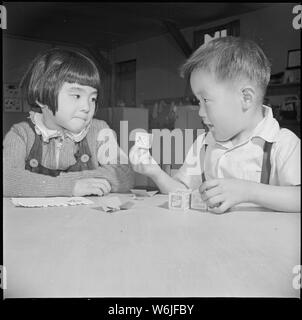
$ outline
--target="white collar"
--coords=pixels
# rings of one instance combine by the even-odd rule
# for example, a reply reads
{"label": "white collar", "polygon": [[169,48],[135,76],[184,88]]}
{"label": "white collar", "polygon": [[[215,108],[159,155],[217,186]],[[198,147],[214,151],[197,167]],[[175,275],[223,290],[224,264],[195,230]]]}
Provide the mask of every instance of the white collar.
{"label": "white collar", "polygon": [[275,142],[277,138],[280,128],[278,121],[273,117],[273,115],[272,108],[264,105],[262,105],[262,109],[264,113],[264,117],[258,124],[254,130],[250,138],[253,139],[251,138],[259,137],[266,141],[271,142]]}
{"label": "white collar", "polygon": [[[257,137],[259,137],[266,141],[271,142],[276,141],[280,128],[278,121],[274,118],[271,107],[266,106],[262,104],[262,108],[264,117],[258,124],[253,131],[251,135],[247,141]],[[206,134],[205,144],[213,145],[217,143],[223,147],[228,149],[233,148],[238,146],[234,146],[230,140],[223,142],[217,142],[210,131]],[[245,143],[245,142],[238,144],[241,145]]]}
{"label": "white collar", "polygon": [[35,130],[37,134],[42,135],[43,141],[48,143],[50,139],[60,137],[61,139],[65,139],[67,137],[71,139],[72,141],[77,142],[81,141],[86,135],[88,131],[91,124],[91,120],[90,122],[80,133],[76,134],[72,133],[73,132],[65,131],[64,133],[59,131],[59,130],[50,129],[45,126],[43,119],[43,114],[31,111],[28,113],[30,113],[29,117],[32,122],[35,126]]}

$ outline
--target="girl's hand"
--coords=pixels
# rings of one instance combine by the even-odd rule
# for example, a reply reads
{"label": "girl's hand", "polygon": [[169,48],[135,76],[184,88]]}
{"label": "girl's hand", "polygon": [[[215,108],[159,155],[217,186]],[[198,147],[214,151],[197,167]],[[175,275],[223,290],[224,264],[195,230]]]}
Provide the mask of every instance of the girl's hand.
{"label": "girl's hand", "polygon": [[111,189],[111,185],[109,183],[106,179],[98,178],[84,178],[86,179],[81,179],[77,180],[74,186],[72,194],[74,196],[83,196],[96,195],[101,196],[105,195],[109,193]]}
{"label": "girl's hand", "polygon": [[159,166],[150,154],[148,150],[141,148],[138,147],[134,145],[131,149],[129,154],[129,158],[133,168],[133,170],[139,173],[147,176],[151,178],[157,175],[161,170]]}
{"label": "girl's hand", "polygon": [[200,186],[199,190],[201,194],[201,198],[206,202],[208,206],[213,212],[218,213],[222,213],[226,211],[235,205],[240,203],[249,201],[249,189],[253,182],[244,180],[236,179],[213,179],[205,182]]}

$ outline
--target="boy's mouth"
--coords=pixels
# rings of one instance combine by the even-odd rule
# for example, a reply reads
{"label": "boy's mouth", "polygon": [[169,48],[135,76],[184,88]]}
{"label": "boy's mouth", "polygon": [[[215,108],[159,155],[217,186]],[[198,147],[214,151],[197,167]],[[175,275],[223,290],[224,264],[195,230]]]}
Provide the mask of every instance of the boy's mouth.
{"label": "boy's mouth", "polygon": [[206,127],[210,130],[214,128],[214,126],[212,124],[208,123],[204,123]]}

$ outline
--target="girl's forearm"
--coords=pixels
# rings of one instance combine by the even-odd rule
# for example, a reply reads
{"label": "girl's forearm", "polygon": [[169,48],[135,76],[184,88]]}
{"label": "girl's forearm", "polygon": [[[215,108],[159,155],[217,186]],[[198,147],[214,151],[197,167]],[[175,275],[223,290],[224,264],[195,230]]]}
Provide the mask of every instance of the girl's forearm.
{"label": "girl's forearm", "polygon": [[56,177],[41,174],[33,173],[27,170],[19,168],[11,168],[6,166],[3,171],[4,172],[3,181],[4,192],[3,193],[4,197],[36,197],[59,196],[72,196],[72,191],[75,183],[78,179],[91,178],[102,178],[108,180],[111,186],[111,192],[128,192],[134,185],[134,174],[129,165],[106,165],[97,169],[63,173]]}
{"label": "girl's forearm", "polygon": [[301,212],[301,205],[300,186],[276,186],[264,184],[256,183],[252,183],[251,188],[249,188],[248,197],[248,201],[252,202],[267,208],[278,211],[291,212]]}

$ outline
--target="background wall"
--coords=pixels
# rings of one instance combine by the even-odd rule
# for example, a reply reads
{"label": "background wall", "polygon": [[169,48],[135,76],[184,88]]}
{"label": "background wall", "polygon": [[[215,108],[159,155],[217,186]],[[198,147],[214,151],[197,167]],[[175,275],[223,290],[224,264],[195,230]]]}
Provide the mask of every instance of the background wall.
{"label": "background wall", "polygon": [[[125,60],[137,59],[136,92],[137,106],[144,100],[169,97],[178,97],[185,94],[186,87],[186,83],[178,74],[178,67],[185,61],[185,57],[173,39],[169,34],[139,42],[134,45],[130,45],[119,48],[112,52],[113,60],[117,62]],[[292,26],[292,21],[295,15],[292,12],[294,4],[280,3],[276,3],[274,6],[238,16],[233,16],[228,18],[205,24],[193,28],[183,29],[182,33],[190,45],[193,46],[193,32],[201,29],[205,29],[221,25],[237,19],[240,19],[240,35],[255,40],[263,49],[272,63],[272,73],[284,71],[287,63],[287,51],[293,49],[301,48],[300,35],[300,30],[295,30]]]}
{"label": "background wall", "polygon": [[[136,59],[136,102],[137,106],[144,100],[171,97],[180,97],[186,93],[186,82],[178,75],[178,68],[185,60],[184,55],[169,33],[162,36],[149,39],[115,49],[108,57],[114,62],[118,62]],[[278,3],[271,7],[238,16],[233,16],[229,18],[198,26],[193,28],[183,29],[182,32],[189,44],[193,46],[193,31],[218,26],[236,19],[240,19],[240,35],[256,40],[261,45],[272,63],[272,72],[275,73],[285,70],[288,50],[300,48],[300,30],[293,29],[292,22],[294,16],[292,12],[293,4]],[[19,82],[30,61],[35,57],[37,53],[51,47],[51,44],[9,38],[5,38],[3,42],[4,74],[4,82]],[[3,132],[6,133],[13,123],[24,120],[27,115],[20,112],[3,114]]]}
{"label": "background wall", "polygon": [[[14,83],[19,84],[30,63],[37,55],[37,54],[55,46],[50,43],[30,41],[11,37],[7,38],[3,38],[3,83]],[[6,133],[13,124],[25,120],[28,115],[28,112],[3,112],[3,133]],[[68,46],[62,45],[56,45],[56,47],[65,48],[71,48],[75,49],[75,47]]]}

